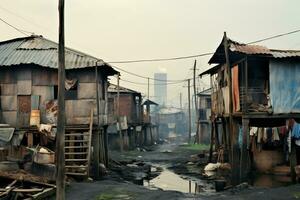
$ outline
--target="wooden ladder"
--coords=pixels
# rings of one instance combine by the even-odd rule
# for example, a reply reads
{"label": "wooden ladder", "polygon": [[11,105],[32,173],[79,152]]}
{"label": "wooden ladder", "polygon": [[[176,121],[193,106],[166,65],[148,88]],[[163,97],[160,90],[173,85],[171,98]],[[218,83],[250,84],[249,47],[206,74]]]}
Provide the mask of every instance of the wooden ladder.
{"label": "wooden ladder", "polygon": [[70,131],[65,133],[65,174],[68,175],[76,176],[89,177],[90,166],[91,148],[92,133],[93,123],[93,110],[91,110],[90,121],[89,129],[88,132],[82,130]]}

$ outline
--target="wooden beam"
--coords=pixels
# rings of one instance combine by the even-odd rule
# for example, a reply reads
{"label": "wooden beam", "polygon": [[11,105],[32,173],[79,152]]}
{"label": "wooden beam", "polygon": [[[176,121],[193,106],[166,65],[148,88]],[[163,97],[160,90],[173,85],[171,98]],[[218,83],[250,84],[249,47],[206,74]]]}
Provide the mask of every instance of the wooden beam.
{"label": "wooden beam", "polygon": [[65,150],[64,151],[65,141],[65,85],[65,51],[64,28],[64,0],[59,0],[58,11],[59,9],[59,35],[58,58],[58,106],[57,123],[56,146],[56,200],[64,200],[65,198],[65,154],[64,156]]}

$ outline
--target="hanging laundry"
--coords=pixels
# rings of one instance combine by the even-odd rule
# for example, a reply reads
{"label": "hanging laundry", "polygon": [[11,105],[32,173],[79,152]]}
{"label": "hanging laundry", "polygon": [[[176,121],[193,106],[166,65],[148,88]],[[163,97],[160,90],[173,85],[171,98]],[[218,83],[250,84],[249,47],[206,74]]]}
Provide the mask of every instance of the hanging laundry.
{"label": "hanging laundry", "polygon": [[273,135],[272,140],[275,141],[280,141],[279,134],[279,132],[277,128],[275,128],[277,127],[273,128],[272,132],[273,130]]}
{"label": "hanging laundry", "polygon": [[300,124],[299,124],[296,122],[294,122],[294,124],[292,128],[292,132],[291,137],[295,138],[296,139],[300,139]]}
{"label": "hanging laundry", "polygon": [[250,136],[253,136],[257,134],[258,130],[258,128],[256,127],[251,127],[250,132]]}

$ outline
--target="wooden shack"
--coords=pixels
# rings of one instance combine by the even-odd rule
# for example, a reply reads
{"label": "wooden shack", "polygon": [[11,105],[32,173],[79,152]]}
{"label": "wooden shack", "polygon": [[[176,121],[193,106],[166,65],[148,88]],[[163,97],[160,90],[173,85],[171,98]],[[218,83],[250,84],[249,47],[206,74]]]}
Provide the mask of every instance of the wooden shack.
{"label": "wooden shack", "polygon": [[186,131],[187,125],[186,121],[186,117],[182,109],[177,108],[173,107],[168,107],[164,106],[160,108],[158,113],[159,117],[159,129],[160,137],[163,139],[169,139],[174,140],[178,138],[183,137]]}
{"label": "wooden shack", "polygon": [[[108,129],[110,133],[109,136],[109,141],[112,147],[116,147],[120,145],[119,137],[117,127],[116,125],[118,116],[122,119],[123,123],[120,124],[123,126],[120,126],[123,137],[122,137],[125,150],[129,148],[134,148],[139,144],[138,139],[141,132],[143,123],[142,102],[142,97],[140,92],[136,91],[123,87],[112,84],[110,84],[108,88],[108,103],[109,123],[110,125]],[[119,92],[119,115],[118,112],[118,90]]]}
{"label": "wooden shack", "polygon": [[[253,136],[249,134],[250,127],[264,128],[285,126],[287,119],[293,118],[297,120],[300,116],[300,94],[299,90],[300,80],[300,51],[288,50],[277,50],[257,45],[239,43],[230,39],[224,34],[222,41],[213,55],[209,60],[209,64],[216,64],[215,66],[200,74],[200,76],[207,74],[211,75],[212,96],[212,119],[214,122],[218,119],[222,120],[224,126],[222,142],[228,152],[229,157],[232,167],[232,184],[237,184],[247,179],[247,175],[254,166],[255,159],[259,156],[253,148],[256,143],[252,141]],[[265,158],[269,159],[265,162],[272,162],[273,167],[279,163],[274,161],[278,156],[272,156],[279,151],[273,150],[267,152]],[[292,178],[294,173],[294,159],[290,156],[291,164]],[[262,164],[261,159],[257,164]]]}
{"label": "wooden shack", "polygon": [[198,97],[198,114],[199,120],[198,118],[199,124],[200,139],[201,143],[209,144],[208,143],[210,142],[211,128],[211,122],[210,118],[211,114],[211,88],[199,92],[197,95]]}
{"label": "wooden shack", "polygon": [[[7,124],[11,127],[15,128],[15,134],[19,131],[24,131],[30,142],[22,145],[33,146],[40,144],[40,140],[35,140],[39,135],[39,124],[46,124],[51,125],[55,129],[57,117],[58,75],[57,71],[58,67],[58,44],[41,36],[29,36],[0,42],[0,82],[1,90],[0,95],[1,105],[0,112],[2,124]],[[69,157],[67,155],[77,150],[69,148],[88,148],[88,150],[80,153],[89,155],[91,151],[88,139],[83,139],[84,136],[76,137],[89,131],[89,125],[92,124],[93,126],[93,146],[100,144],[100,152],[94,151],[94,161],[99,161],[106,164],[108,163],[107,152],[105,152],[105,132],[107,124],[107,104],[108,98],[107,94],[108,82],[107,77],[117,73],[111,66],[102,60],[69,48],[65,48],[65,57],[66,79],[65,85],[66,122],[66,167],[73,165],[81,165],[80,161],[90,160],[89,156],[84,158],[76,159],[75,153]],[[98,169],[99,163],[94,162],[94,167]],[[96,141],[98,137],[94,137],[94,136],[100,134],[100,140]],[[87,174],[89,170],[84,170]],[[91,110],[93,114],[91,117]]]}

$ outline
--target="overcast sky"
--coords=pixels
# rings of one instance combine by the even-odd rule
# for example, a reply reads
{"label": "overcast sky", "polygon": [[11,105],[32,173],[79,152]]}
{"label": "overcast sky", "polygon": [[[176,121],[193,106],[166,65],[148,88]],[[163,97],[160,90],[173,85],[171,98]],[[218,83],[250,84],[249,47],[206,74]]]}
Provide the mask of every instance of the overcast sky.
{"label": "overcast sky", "polygon": [[[223,32],[227,30],[227,35],[236,41],[247,42],[290,31],[300,28],[300,0],[294,0],[105,0],[66,0],[65,11],[65,28],[66,46],[82,51],[102,59],[107,62],[112,61],[160,58],[194,55],[214,51],[222,38]],[[58,34],[58,0],[0,0],[0,17],[18,28],[38,34],[57,42]],[[167,71],[169,79],[184,79],[192,76],[193,59],[177,61],[126,64],[118,64],[117,66],[131,72],[137,73],[143,76],[152,77],[155,72]],[[271,48],[292,49],[300,49],[300,32],[288,36],[260,43]],[[168,85],[168,102],[178,105],[179,101],[179,93],[183,92],[185,102],[187,88],[182,86],[187,84]],[[122,73],[121,79],[142,83],[143,85],[121,82],[123,86],[147,93],[147,80]],[[24,36],[0,21],[0,41]],[[210,67],[207,63],[208,57],[197,58],[198,74]],[[200,82],[200,88],[207,87],[208,81],[205,79]],[[150,86],[150,96],[153,96],[153,86]]]}

